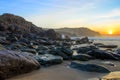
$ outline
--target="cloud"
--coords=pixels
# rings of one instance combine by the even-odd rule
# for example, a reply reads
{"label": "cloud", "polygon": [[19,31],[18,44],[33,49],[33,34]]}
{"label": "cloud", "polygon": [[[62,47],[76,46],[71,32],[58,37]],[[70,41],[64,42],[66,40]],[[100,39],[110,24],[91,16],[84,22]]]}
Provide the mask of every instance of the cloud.
{"label": "cloud", "polygon": [[99,15],[96,17],[101,18],[109,18],[120,17],[120,9],[113,9],[113,10],[103,15]]}
{"label": "cloud", "polygon": [[88,1],[82,0],[62,0],[64,2],[60,2],[61,0],[54,0],[53,2],[49,3],[44,2],[40,4],[50,6],[50,7],[46,9],[45,8],[43,13],[42,11],[42,14],[38,12],[37,14],[29,15],[28,14],[27,19],[35,23],[36,25],[41,26],[46,26],[48,23],[48,26],[56,26],[60,25],[59,26],[67,24],[69,25],[70,24],[75,24],[75,23],[77,24],[84,21],[83,17],[82,19],[80,19],[82,16],[84,11],[91,10],[89,9],[94,9],[96,4],[97,3],[92,1],[86,0]]}

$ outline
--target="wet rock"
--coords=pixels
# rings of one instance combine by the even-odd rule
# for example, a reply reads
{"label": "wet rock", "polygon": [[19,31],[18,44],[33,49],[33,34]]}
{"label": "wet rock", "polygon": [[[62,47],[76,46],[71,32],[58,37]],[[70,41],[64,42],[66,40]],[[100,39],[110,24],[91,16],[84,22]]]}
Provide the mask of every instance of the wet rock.
{"label": "wet rock", "polygon": [[104,48],[117,48],[119,46],[115,45],[99,45],[99,47]]}
{"label": "wet rock", "polygon": [[118,54],[120,54],[120,49],[117,49],[116,52]]}
{"label": "wet rock", "polygon": [[6,38],[6,37],[0,37],[0,44],[6,45],[11,43],[9,42],[11,41],[7,41]]}
{"label": "wet rock", "polygon": [[87,53],[89,55],[97,59],[102,59],[103,60],[107,59],[112,60],[118,60],[117,56],[116,58],[112,53],[102,50],[97,49],[93,50]]}
{"label": "wet rock", "polygon": [[20,50],[23,52],[27,52],[35,54],[37,53],[35,49],[24,49]]}
{"label": "wet rock", "polygon": [[85,46],[87,47],[82,47],[78,48],[77,53],[86,53],[92,50],[97,49],[95,46]]}
{"label": "wet rock", "polygon": [[113,53],[112,55],[115,56],[119,61],[120,59],[120,54]]}
{"label": "wet rock", "polygon": [[59,56],[55,56],[50,54],[45,54],[43,55],[39,55],[34,57],[41,65],[48,66],[62,63],[63,62],[63,58]]}
{"label": "wet rock", "polygon": [[80,70],[90,72],[94,72],[105,73],[109,73],[110,71],[104,67],[97,64],[91,63],[85,63],[87,64],[76,62],[71,62],[71,63],[70,67]]}
{"label": "wet rock", "polygon": [[29,56],[25,53],[13,51],[7,50],[0,50],[0,79],[2,76],[3,79],[6,78],[12,77],[17,75],[29,72],[37,69],[40,68],[40,64],[33,58]]}
{"label": "wet rock", "polygon": [[77,55],[73,55],[72,58],[73,60],[86,61],[93,59],[94,59],[94,58],[86,54],[79,54]]}
{"label": "wet rock", "polygon": [[71,58],[73,54],[73,51],[71,49],[61,46],[63,47],[59,47],[55,49],[51,49],[49,52],[50,54],[57,55],[63,57],[64,60],[67,60]]}
{"label": "wet rock", "polygon": [[83,37],[85,38],[81,38],[81,39],[76,41],[76,45],[77,44],[89,43],[89,41],[88,37]]}
{"label": "wet rock", "polygon": [[14,43],[14,44],[9,45],[9,49],[12,50],[20,50],[20,48],[24,47],[22,45],[18,43]]}
{"label": "wet rock", "polygon": [[105,44],[101,43],[94,43],[94,45],[100,47],[98,46],[103,46]]}
{"label": "wet rock", "polygon": [[50,29],[45,32],[47,37],[49,37],[51,39],[61,39],[61,34],[60,34],[56,32],[52,29]]}
{"label": "wet rock", "polygon": [[39,44],[46,45],[51,45],[53,44],[49,41],[43,40],[39,40]]}
{"label": "wet rock", "polygon": [[47,50],[42,50],[38,51],[39,56],[41,54],[48,54],[50,52]]}
{"label": "wet rock", "polygon": [[41,50],[48,50],[48,47],[43,45],[39,45],[37,49],[38,51]]}
{"label": "wet rock", "polygon": [[50,49],[52,50],[48,52],[51,54],[61,56],[64,60],[68,60],[69,58],[67,55],[60,50],[62,48],[59,48],[55,49]]}
{"label": "wet rock", "polygon": [[71,57],[73,55],[73,51],[70,49],[63,46],[61,49],[61,51],[67,55],[67,56]]}

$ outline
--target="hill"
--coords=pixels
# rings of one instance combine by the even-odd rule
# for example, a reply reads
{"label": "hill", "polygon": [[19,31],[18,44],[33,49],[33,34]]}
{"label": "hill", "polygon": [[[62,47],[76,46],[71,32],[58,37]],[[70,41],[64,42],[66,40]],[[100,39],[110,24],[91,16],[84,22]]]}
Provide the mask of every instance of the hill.
{"label": "hill", "polygon": [[31,22],[27,21],[23,18],[19,16],[12,14],[6,13],[2,15],[0,15],[0,32],[1,36],[3,34],[10,35],[8,34],[12,35],[16,35],[26,37],[33,37],[31,36],[37,37],[35,36],[44,37],[48,37],[54,39],[60,38],[60,34],[56,33],[53,29],[45,30],[41,29],[43,28],[38,27]]}
{"label": "hill", "polygon": [[70,36],[100,36],[100,33],[87,28],[82,27],[80,28],[64,28],[56,29],[55,31],[62,34]]}

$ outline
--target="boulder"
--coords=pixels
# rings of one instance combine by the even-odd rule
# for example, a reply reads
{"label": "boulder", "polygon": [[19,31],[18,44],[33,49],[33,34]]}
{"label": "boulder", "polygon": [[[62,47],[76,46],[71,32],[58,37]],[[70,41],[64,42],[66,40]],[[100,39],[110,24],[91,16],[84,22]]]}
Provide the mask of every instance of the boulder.
{"label": "boulder", "polygon": [[86,53],[92,50],[97,49],[95,46],[84,46],[86,47],[82,47],[78,48],[77,53]]}
{"label": "boulder", "polygon": [[37,53],[35,49],[21,49],[22,52],[28,52],[34,54],[36,54]]}
{"label": "boulder", "polygon": [[110,73],[110,71],[106,68],[100,65],[92,63],[85,63],[87,64],[76,62],[71,62],[71,63],[70,67],[80,70],[89,72],[93,72],[106,73]]}
{"label": "boulder", "polygon": [[62,48],[61,46],[61,51],[67,55],[67,56],[71,57],[73,55],[73,51],[70,49],[63,46]]}
{"label": "boulder", "polygon": [[55,56],[50,54],[45,54],[43,55],[39,55],[34,57],[41,65],[48,66],[62,63],[63,62],[63,58],[59,56]]}
{"label": "boulder", "polygon": [[96,49],[94,50],[93,50],[87,53],[89,55],[97,59],[98,59],[107,60],[105,59],[114,60],[120,60],[111,53],[103,50]]}
{"label": "boulder", "polygon": [[87,38],[89,37],[85,37],[81,38],[81,39],[76,41],[77,45],[78,44],[90,43],[89,39]]}
{"label": "boulder", "polygon": [[104,48],[117,48],[119,46],[115,45],[99,45],[99,47]]}
{"label": "boulder", "polygon": [[105,73],[114,72],[118,71],[116,72],[120,71],[120,62],[119,61],[107,60],[92,60],[88,61],[78,61],[80,62],[76,61],[71,62],[71,63],[70,67],[80,70],[90,72],[94,72]]}
{"label": "boulder", "polygon": [[48,54],[50,52],[47,50],[42,50],[38,51],[39,56],[41,54]]}
{"label": "boulder", "polygon": [[51,54],[56,55],[63,57],[64,60],[67,60],[71,58],[72,57],[71,53],[67,53],[70,52],[66,50],[66,53],[65,50],[63,52],[62,48],[55,48],[57,49],[52,49],[48,52]]}
{"label": "boulder", "polygon": [[40,68],[40,64],[33,58],[26,53],[19,52],[7,50],[0,50],[0,78],[4,78],[2,80],[6,78],[12,77],[17,75],[29,72],[37,69]]}
{"label": "boulder", "polygon": [[94,43],[94,45],[100,47],[98,46],[103,46],[105,44],[101,43]]}
{"label": "boulder", "polygon": [[93,58],[89,55],[85,54],[77,54],[79,55],[74,55],[72,56],[72,60],[76,60],[83,61],[87,61],[93,59],[95,58]]}
{"label": "boulder", "polygon": [[120,54],[120,49],[117,49],[116,52],[118,54]]}

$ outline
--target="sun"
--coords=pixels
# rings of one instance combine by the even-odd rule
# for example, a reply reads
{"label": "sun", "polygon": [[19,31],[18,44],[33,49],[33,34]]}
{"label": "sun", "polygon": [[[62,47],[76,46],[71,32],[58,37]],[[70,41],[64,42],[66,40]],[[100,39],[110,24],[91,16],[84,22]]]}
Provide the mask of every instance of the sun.
{"label": "sun", "polygon": [[112,35],[114,33],[112,32],[114,31],[110,30],[109,29],[108,34]]}

